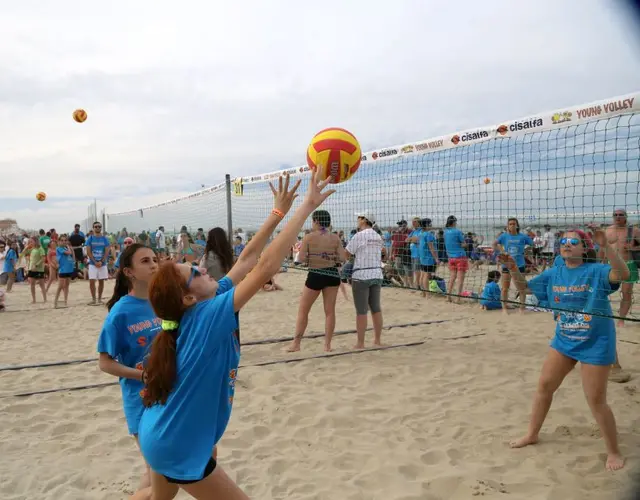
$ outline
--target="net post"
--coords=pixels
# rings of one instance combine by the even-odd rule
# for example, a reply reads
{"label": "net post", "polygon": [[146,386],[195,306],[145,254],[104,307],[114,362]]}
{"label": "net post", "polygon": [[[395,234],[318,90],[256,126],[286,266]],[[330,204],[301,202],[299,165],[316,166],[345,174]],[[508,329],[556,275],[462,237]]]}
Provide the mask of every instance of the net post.
{"label": "net post", "polygon": [[226,195],[227,217],[227,230],[229,242],[233,246],[233,239],[232,230],[233,232],[232,223],[232,210],[231,187],[231,181],[230,174],[225,174],[225,185]]}

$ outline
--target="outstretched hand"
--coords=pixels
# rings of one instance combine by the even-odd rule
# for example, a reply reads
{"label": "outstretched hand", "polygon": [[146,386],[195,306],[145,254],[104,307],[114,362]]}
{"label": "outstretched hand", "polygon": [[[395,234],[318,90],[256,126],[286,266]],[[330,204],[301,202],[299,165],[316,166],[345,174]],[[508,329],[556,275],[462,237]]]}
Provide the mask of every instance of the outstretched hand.
{"label": "outstretched hand", "polygon": [[276,189],[271,182],[268,183],[274,196],[274,209],[281,210],[285,215],[289,211],[294,201],[298,196],[296,192],[301,182],[300,178],[289,190],[290,179],[290,175],[286,174],[283,187],[283,177],[279,176],[278,189]]}
{"label": "outstretched hand", "polygon": [[322,192],[331,181],[331,176],[324,180],[320,180],[320,173],[322,169],[319,164],[316,169],[312,170],[312,176],[305,199],[305,202],[314,207],[314,209],[318,207],[331,195],[336,192],[335,188]]}
{"label": "outstretched hand", "polygon": [[592,232],[592,238],[594,242],[602,248],[614,245],[617,241],[617,237],[615,236],[611,239],[608,238],[606,231],[594,224],[591,224],[587,226]]}

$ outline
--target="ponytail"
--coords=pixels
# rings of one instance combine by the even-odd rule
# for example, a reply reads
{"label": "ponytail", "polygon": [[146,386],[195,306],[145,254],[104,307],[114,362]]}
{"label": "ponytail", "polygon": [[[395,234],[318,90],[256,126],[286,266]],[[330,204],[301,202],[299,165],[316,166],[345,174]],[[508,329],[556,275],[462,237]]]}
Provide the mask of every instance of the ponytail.
{"label": "ponytail", "polygon": [[179,324],[188,306],[185,302],[185,296],[188,291],[185,280],[174,262],[165,262],[160,267],[151,281],[149,291],[149,300],[157,316],[162,318],[162,330],[157,334],[152,343],[148,360],[145,369],[145,390],[143,394],[143,403],[145,407],[150,407],[157,403],[164,404],[172,391],[177,372],[176,361],[177,339],[179,335]]}
{"label": "ponytail", "polygon": [[166,330],[162,329],[153,340],[150,351],[150,356],[145,369],[146,380],[145,381],[146,386],[143,396],[143,403],[145,407],[150,407],[157,403],[165,404],[174,384],[176,376],[176,349],[178,330]]}
{"label": "ponytail", "polygon": [[145,246],[138,244],[132,244],[121,253],[120,258],[120,268],[116,275],[116,278],[113,295],[106,305],[109,312],[115,304],[124,296],[130,292],[132,288],[132,284],[130,280],[124,272],[124,268],[131,268],[133,264],[133,257],[136,251],[141,248],[145,248]]}

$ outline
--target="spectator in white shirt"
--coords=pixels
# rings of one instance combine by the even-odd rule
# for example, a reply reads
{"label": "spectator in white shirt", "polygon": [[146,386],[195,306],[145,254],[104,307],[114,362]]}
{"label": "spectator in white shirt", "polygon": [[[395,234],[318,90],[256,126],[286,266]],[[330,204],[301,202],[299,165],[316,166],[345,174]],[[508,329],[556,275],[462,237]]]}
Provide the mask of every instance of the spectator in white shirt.
{"label": "spectator in white shirt", "polygon": [[355,257],[352,278],[352,287],[354,303],[356,310],[356,320],[357,338],[356,349],[364,349],[365,333],[367,326],[367,312],[371,311],[374,333],[374,346],[381,346],[381,336],[383,324],[383,320],[380,301],[381,289],[383,279],[382,264],[383,238],[372,228],[375,224],[375,217],[370,211],[364,211],[357,214],[358,231],[347,244],[346,251],[349,257]]}
{"label": "spectator in white shirt", "polygon": [[165,231],[164,226],[159,226],[155,236],[156,240],[157,250],[160,257],[166,256],[166,238],[164,232]]}

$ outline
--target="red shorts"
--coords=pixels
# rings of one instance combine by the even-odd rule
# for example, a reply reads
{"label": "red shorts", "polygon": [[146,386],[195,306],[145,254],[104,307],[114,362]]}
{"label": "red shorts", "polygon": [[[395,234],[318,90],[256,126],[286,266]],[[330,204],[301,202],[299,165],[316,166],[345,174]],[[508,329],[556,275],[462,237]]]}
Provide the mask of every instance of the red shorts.
{"label": "red shorts", "polygon": [[450,258],[448,261],[450,271],[466,272],[469,268],[469,261],[467,257],[461,257],[457,258]]}

